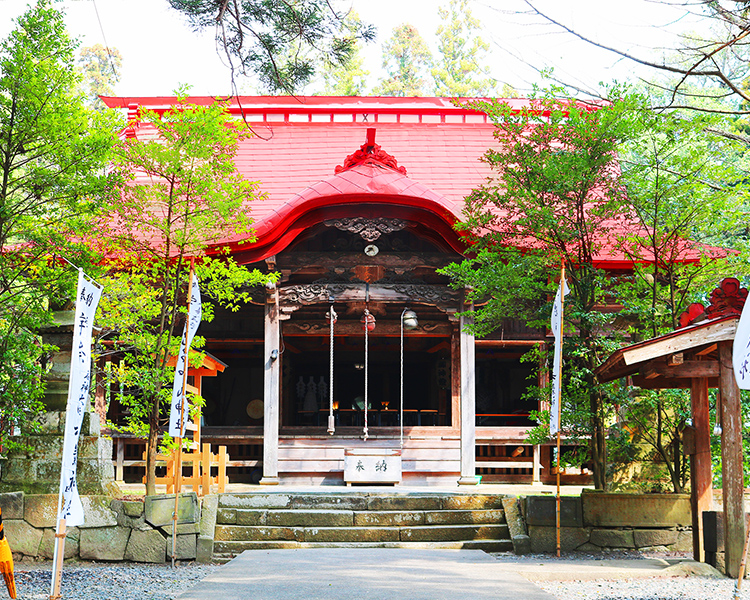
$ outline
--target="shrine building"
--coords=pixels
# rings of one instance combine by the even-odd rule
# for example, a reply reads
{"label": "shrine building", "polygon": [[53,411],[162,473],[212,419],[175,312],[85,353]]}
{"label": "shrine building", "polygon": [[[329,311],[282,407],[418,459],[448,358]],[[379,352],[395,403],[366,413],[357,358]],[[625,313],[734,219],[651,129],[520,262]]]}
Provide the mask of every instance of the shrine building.
{"label": "shrine building", "polygon": [[[403,483],[476,483],[480,474],[484,481],[552,482],[551,447],[529,445],[526,432],[535,425],[528,413],[541,407],[522,398],[528,386],[543,385],[531,364],[519,360],[533,345],[552,341],[549,331],[531,329],[509,313],[495,333],[479,340],[466,331],[465,296],[435,270],[462,259],[468,250],[453,226],[462,218],[463,199],[491,174],[481,156],[495,144],[492,122],[485,114],[436,98],[318,97],[240,97],[229,105],[231,115],[245,118],[256,135],[240,143],[235,164],[246,179],[259,182],[264,196],[251,204],[256,241],[229,238],[222,241],[238,263],[281,275],[277,286],[253,292],[253,301],[234,313],[217,309],[213,322],[201,324],[199,334],[206,338],[205,351],[224,368],[203,379],[202,439],[228,447],[231,482],[342,484],[346,454],[399,453]],[[177,99],[170,97],[110,97],[103,101],[134,119],[140,107],[168,109]],[[119,471],[127,477],[144,446],[113,432]],[[612,272],[630,271],[633,263],[622,255],[600,256],[598,266]],[[563,482],[587,483],[589,474],[582,469],[565,472]],[[187,99],[196,104],[215,102],[210,96]],[[108,418],[117,419],[118,405],[113,401]],[[136,126],[127,135],[148,135]],[[508,100],[522,107],[525,100]]]}

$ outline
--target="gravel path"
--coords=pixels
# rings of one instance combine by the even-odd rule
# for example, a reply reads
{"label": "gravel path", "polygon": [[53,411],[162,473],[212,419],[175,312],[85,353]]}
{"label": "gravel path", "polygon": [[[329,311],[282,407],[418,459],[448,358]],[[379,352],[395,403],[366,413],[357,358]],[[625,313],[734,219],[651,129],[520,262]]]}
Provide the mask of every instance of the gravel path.
{"label": "gravel path", "polygon": [[[63,600],[171,600],[190,588],[218,568],[218,565],[200,565],[189,563],[180,565],[173,570],[170,565],[146,565],[123,563],[114,565],[92,564],[74,564],[66,563],[63,568],[61,592]],[[45,563],[28,566],[17,562],[15,571],[18,599],[49,599],[51,583],[51,564]],[[0,583],[0,598],[5,598],[7,594],[5,586]]]}
{"label": "gravel path", "polygon": [[[217,569],[219,565],[199,565],[186,562],[173,569],[169,565],[66,563],[63,570],[62,597],[66,600],[172,600]],[[560,600],[734,600],[735,580],[694,576],[686,577],[671,576],[634,579],[575,581],[534,581],[536,585]],[[16,563],[16,580],[19,599],[48,600],[50,591],[51,566],[48,562],[29,565]],[[507,557],[498,558],[512,563],[527,560],[554,560],[549,557]],[[741,591],[741,600],[750,600],[750,581],[746,581]],[[6,598],[4,586],[0,587],[0,598]]]}
{"label": "gravel path", "polygon": [[[631,580],[603,580],[556,582],[551,581],[534,583],[560,600],[730,600],[734,598],[735,581],[727,579],[715,579],[703,577],[658,577],[654,578]],[[744,600],[750,599],[750,582],[745,582],[742,588],[740,597]]]}

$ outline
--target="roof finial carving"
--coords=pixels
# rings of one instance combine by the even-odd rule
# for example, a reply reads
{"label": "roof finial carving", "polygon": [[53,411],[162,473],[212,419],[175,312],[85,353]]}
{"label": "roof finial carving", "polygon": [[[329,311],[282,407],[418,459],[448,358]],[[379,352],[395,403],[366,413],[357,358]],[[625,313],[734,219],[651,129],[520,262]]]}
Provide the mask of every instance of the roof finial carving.
{"label": "roof finial carving", "polygon": [[364,164],[368,162],[375,162],[388,167],[406,176],[406,171],[405,167],[399,167],[396,159],[391,155],[382,150],[381,146],[375,143],[376,128],[368,128],[366,141],[356,152],[346,157],[343,165],[336,166],[334,173],[336,174],[360,164]]}
{"label": "roof finial carving", "polygon": [[733,277],[723,279],[718,287],[713,290],[710,295],[710,303],[708,307],[704,307],[701,303],[692,303],[685,312],[681,314],[679,320],[680,328],[704,320],[717,318],[732,315],[741,315],[749,291],[742,287],[738,279]]}

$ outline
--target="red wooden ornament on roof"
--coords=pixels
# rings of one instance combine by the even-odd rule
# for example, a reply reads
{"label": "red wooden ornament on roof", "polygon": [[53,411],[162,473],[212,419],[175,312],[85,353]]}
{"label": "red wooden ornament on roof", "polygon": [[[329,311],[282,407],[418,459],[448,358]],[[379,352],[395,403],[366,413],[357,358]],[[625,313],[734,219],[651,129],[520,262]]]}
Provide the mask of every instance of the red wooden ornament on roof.
{"label": "red wooden ornament on roof", "polygon": [[738,278],[725,278],[716,289],[711,292],[709,306],[705,307],[700,303],[692,303],[685,312],[680,315],[679,322],[680,329],[705,319],[713,319],[733,315],[741,315],[749,290],[742,288]]}
{"label": "red wooden ornament on roof", "polygon": [[335,175],[360,164],[364,164],[368,162],[376,162],[388,167],[404,175],[407,174],[405,167],[399,167],[396,158],[382,150],[381,146],[375,143],[376,128],[368,128],[366,142],[356,151],[352,154],[346,157],[343,166],[340,165],[335,167]]}

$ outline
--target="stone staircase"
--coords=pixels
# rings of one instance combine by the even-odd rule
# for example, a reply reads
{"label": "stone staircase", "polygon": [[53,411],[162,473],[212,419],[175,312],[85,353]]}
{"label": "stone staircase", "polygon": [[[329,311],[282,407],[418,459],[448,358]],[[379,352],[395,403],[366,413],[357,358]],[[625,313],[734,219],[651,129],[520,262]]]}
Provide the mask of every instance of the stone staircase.
{"label": "stone staircase", "polygon": [[257,494],[222,494],[219,498],[214,541],[214,561],[226,561],[246,550],[253,549],[336,547],[372,547],[474,549],[495,552],[513,551],[513,547],[506,522],[501,495],[476,495],[449,493],[345,492],[283,493],[276,492]]}

